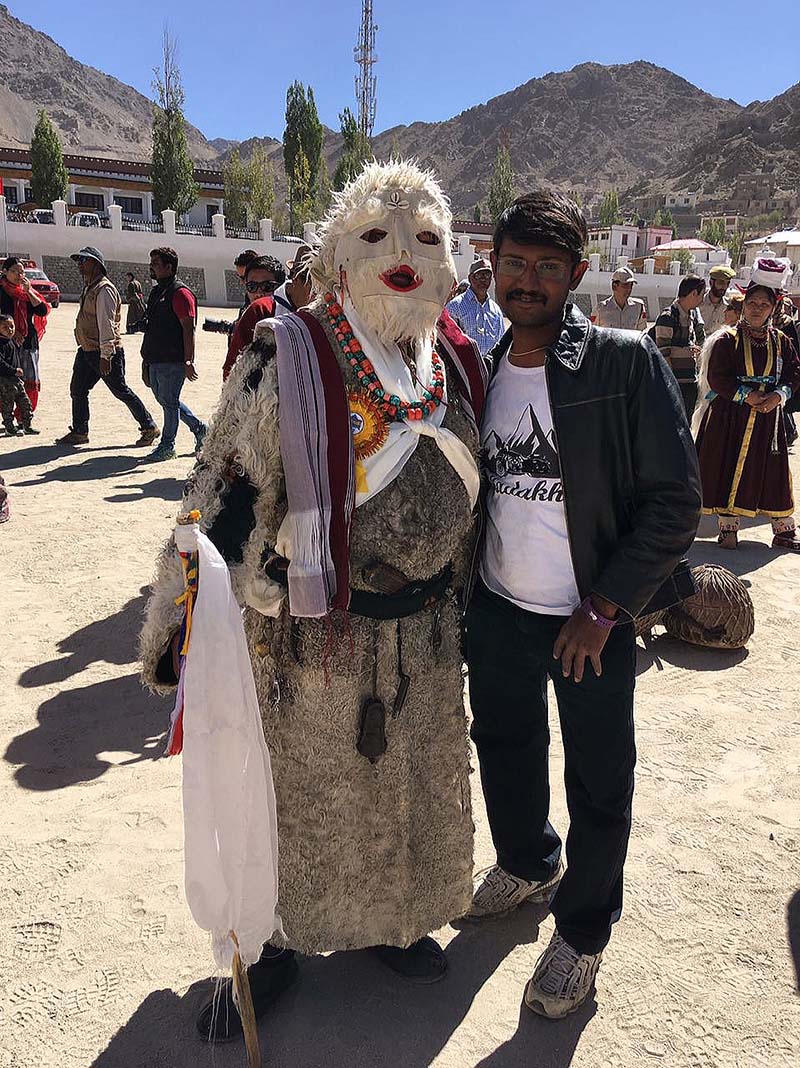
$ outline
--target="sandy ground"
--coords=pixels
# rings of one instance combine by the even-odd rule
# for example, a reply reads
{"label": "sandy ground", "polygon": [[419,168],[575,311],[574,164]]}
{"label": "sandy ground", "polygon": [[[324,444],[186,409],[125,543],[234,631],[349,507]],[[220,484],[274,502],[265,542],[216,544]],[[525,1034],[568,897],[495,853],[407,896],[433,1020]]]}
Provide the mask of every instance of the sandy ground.
{"label": "sandy ground", "polygon": [[[92,445],[68,452],[50,444],[68,426],[74,304],[53,313],[43,349],[40,438],[0,439],[0,468],[11,488],[12,522],[0,528],[2,609],[0,716],[3,744],[0,867],[0,1068],[180,1068],[244,1064],[241,1046],[210,1050],[194,1039],[194,1013],[209,989],[210,951],[183,902],[180,760],[161,758],[168,705],[145,694],[138,684],[134,645],[157,547],[168,534],[191,459],[187,428],[179,433],[180,459],[154,467],[141,465],[130,415],[99,385],[92,397]],[[442,930],[452,966],[445,982],[433,988],[408,988],[364,952],[304,960],[302,980],[271,1013],[261,1027],[265,1064],[309,1068],[466,1068],[627,1068],[639,1064],[679,1068],[795,1068],[800,1062],[800,795],[798,587],[800,560],[771,552],[768,525],[753,523],[735,557],[717,549],[705,524],[694,550],[695,561],[724,561],[751,583],[758,625],[749,651],[735,654],[697,650],[661,636],[639,653],[638,720],[639,767],[625,911],[600,971],[597,998],[564,1023],[542,1021],[520,1006],[523,986],[552,929],[552,919],[525,908],[505,920]],[[210,415],[218,392],[224,339],[199,334],[200,381],[185,391],[186,402],[201,416]],[[492,862],[491,848],[476,776],[477,867]],[[556,825],[566,827],[563,798],[555,785]],[[559,784],[561,756],[555,729],[553,782]],[[144,393],[130,345],[130,382]]]}

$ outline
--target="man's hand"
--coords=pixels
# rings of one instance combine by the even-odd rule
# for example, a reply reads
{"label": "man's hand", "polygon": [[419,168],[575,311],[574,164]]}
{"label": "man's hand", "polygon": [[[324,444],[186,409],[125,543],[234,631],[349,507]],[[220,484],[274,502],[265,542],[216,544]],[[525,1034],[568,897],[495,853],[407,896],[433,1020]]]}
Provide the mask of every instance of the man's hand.
{"label": "man's hand", "polygon": [[751,407],[760,411],[763,410],[763,406],[766,400],[769,395],[758,390],[752,390],[745,398],[745,403]]}
{"label": "man's hand", "polygon": [[187,361],[185,363],[185,376],[190,381],[196,381],[199,377],[193,362]]}
{"label": "man's hand", "polygon": [[19,368],[15,370],[16,377],[22,379],[24,378],[24,373],[22,369]]}
{"label": "man's hand", "polygon": [[[587,656],[591,662],[595,672],[598,677],[602,674],[601,654],[610,633],[609,630],[593,622],[580,606],[562,628],[556,640],[553,650],[554,659],[561,659],[562,673],[566,679],[572,674],[576,683],[580,683],[583,677]],[[618,607],[594,594],[591,601],[598,612],[607,618],[614,618],[618,612]]]}
{"label": "man's hand", "polygon": [[101,375],[105,376],[109,374],[111,370],[111,358],[101,356],[100,361],[100,371]]}

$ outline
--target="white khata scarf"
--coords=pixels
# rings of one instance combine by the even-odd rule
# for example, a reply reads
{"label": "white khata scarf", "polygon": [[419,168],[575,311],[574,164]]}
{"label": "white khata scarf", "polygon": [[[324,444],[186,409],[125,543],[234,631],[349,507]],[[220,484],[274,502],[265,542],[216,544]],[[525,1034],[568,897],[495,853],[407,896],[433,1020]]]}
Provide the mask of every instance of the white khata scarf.
{"label": "white khata scarf", "polygon": [[[442,427],[446,409],[447,392],[443,401],[432,414],[420,420],[391,422],[384,440],[375,452],[357,457],[356,507],[362,505],[390,484],[400,473],[416,449],[421,436],[431,437],[464,483],[471,507],[476,503],[480,486],[480,477],[476,462],[466,445],[453,433]],[[422,390],[431,382],[433,339],[429,336],[416,357],[416,381],[396,345],[386,345],[365,323],[346,296],[342,306],[354,334],[371,363],[387,395],[395,395],[408,402],[424,399]],[[354,437],[360,428],[361,416],[356,412],[352,414]]]}

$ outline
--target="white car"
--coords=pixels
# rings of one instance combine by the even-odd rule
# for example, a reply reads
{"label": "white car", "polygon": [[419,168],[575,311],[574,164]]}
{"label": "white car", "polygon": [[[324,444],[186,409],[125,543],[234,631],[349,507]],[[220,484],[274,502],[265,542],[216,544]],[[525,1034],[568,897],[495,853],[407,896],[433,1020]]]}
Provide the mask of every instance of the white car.
{"label": "white car", "polygon": [[89,212],[77,212],[69,217],[67,225],[72,226],[95,227],[101,227],[101,221],[97,214]]}

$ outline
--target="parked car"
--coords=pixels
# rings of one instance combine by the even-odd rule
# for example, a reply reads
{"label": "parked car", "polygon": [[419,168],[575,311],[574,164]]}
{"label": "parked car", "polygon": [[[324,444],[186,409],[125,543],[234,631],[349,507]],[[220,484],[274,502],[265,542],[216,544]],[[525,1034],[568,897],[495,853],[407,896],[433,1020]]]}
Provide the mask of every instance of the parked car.
{"label": "parked car", "polygon": [[52,209],[35,209],[27,214],[26,221],[33,223],[54,225],[54,215]]}
{"label": "parked car", "polygon": [[57,308],[60,301],[60,291],[58,285],[48,278],[45,272],[37,266],[35,261],[29,260],[24,262],[25,275],[31,282],[32,287],[51,308]]}
{"label": "parked car", "polygon": [[69,217],[67,225],[71,226],[96,227],[101,227],[101,219],[97,214],[89,212],[77,212]]}

